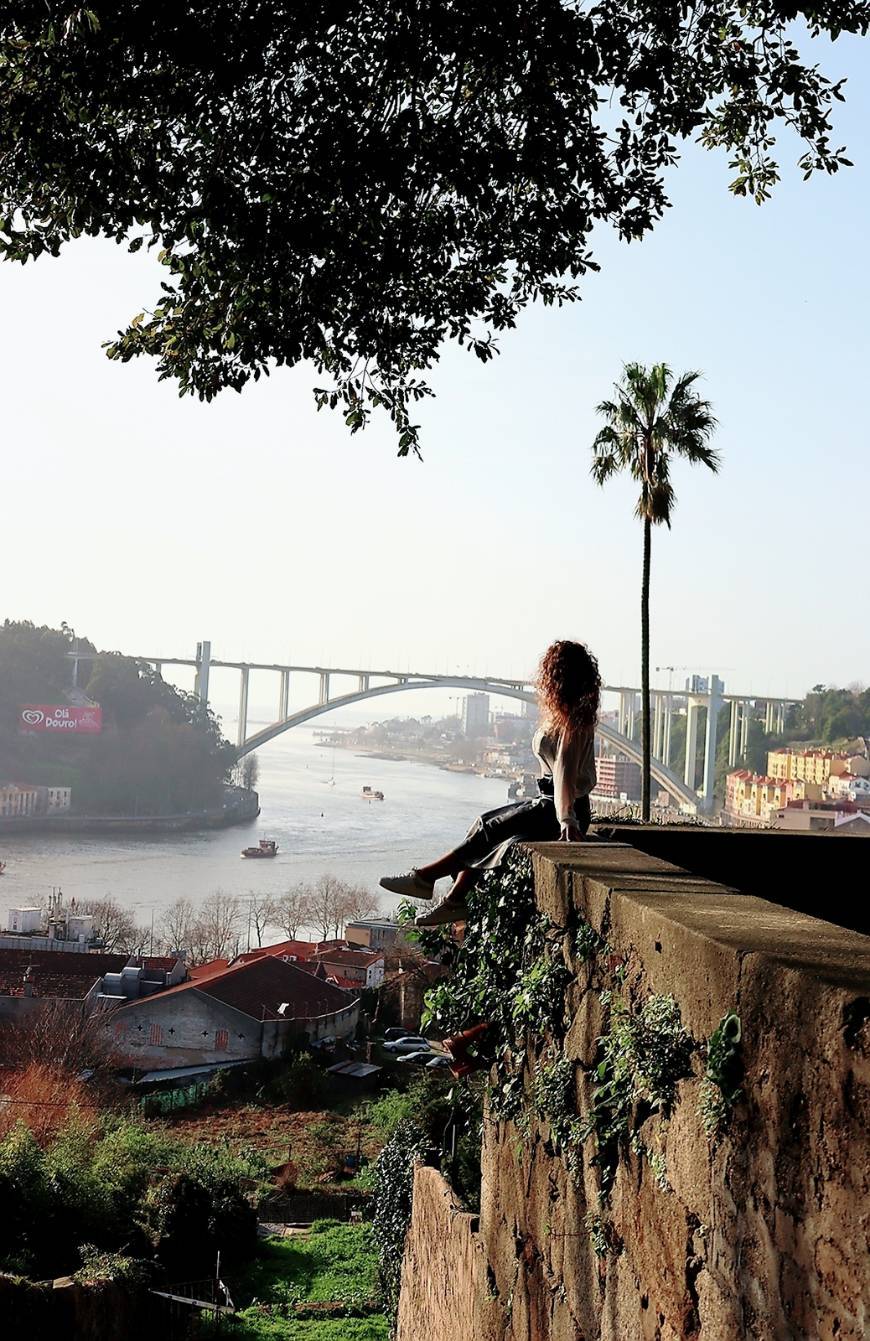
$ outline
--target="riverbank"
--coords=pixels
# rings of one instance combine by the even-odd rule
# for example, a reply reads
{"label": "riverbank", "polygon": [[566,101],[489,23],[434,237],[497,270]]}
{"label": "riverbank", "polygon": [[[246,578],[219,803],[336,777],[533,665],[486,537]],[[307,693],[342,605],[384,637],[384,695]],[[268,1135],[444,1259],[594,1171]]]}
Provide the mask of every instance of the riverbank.
{"label": "riverbank", "polygon": [[320,740],[316,742],[318,748],[335,748],[352,752],[354,757],[390,762],[413,762],[424,763],[448,772],[470,774],[502,781],[507,783],[522,777],[522,770],[518,768],[515,772],[504,776],[491,773],[479,766],[450,757],[443,751],[403,745],[401,752],[367,747],[350,740],[343,741],[340,737],[334,740]]}
{"label": "riverbank", "polygon": [[82,834],[115,833],[122,834],[160,834],[190,832],[199,830],[224,828],[249,823],[260,815],[259,793],[235,787],[227,787],[223,804],[219,807],[164,816],[96,815],[85,815],[73,813],[8,817],[0,817],[0,834],[10,835],[39,833]]}

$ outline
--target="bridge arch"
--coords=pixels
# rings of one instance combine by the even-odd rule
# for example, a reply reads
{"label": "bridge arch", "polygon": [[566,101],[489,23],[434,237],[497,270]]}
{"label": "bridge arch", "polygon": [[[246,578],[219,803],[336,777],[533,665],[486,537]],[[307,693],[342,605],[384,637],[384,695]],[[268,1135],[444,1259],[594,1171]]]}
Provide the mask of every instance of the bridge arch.
{"label": "bridge arch", "polygon": [[[289,730],[326,713],[383,695],[417,689],[459,688],[532,703],[537,701],[532,691],[517,686],[459,677],[438,680],[416,679],[374,686],[339,696],[303,709],[254,733],[235,751],[238,759],[262,746]],[[697,809],[699,797],[665,765],[653,758],[651,765],[652,776],[668,793],[682,804]],[[596,729],[598,734],[635,762],[642,765],[642,751],[636,743],[612,727],[599,723]]]}

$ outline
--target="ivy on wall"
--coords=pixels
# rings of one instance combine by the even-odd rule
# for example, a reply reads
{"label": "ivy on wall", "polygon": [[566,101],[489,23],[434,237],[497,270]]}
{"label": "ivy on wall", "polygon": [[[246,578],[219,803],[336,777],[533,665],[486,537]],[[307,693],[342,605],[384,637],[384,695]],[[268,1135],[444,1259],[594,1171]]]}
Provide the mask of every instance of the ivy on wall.
{"label": "ivy on wall", "polygon": [[[586,1216],[593,1249],[602,1256],[613,1250],[614,1237],[605,1216],[619,1161],[633,1151],[662,1191],[669,1187],[664,1153],[646,1132],[662,1130],[663,1124],[646,1125],[655,1114],[666,1121],[679,1098],[678,1083],[704,1065],[697,1111],[710,1141],[722,1137],[734,1106],[741,1097],[740,1020],[730,1011],[707,1041],[695,1041],[683,1025],[678,1002],[670,995],[645,994],[637,977],[629,984],[626,957],[616,953],[603,934],[571,909],[569,925],[557,925],[541,914],[535,903],[531,857],[518,847],[498,871],[487,872],[469,896],[469,916],[465,936],[459,945],[439,932],[437,942],[420,946],[430,954],[440,953],[452,972],[427,993],[423,1028],[447,1037],[484,1020],[490,1025],[477,1050],[488,1069],[487,1099],[491,1118],[515,1124],[521,1157],[535,1118],[547,1124],[550,1143],[574,1179],[581,1180],[586,1163],[597,1171],[599,1210]],[[585,1065],[565,1054],[564,1038],[578,1003],[575,989],[595,992],[605,1016],[594,1059]]]}
{"label": "ivy on wall", "polygon": [[[480,1050],[491,1066],[488,1090],[489,1111],[495,1119],[513,1121],[523,1139],[528,1135],[532,1115],[547,1122],[551,1141],[575,1177],[581,1176],[585,1157],[598,1171],[600,1202],[607,1203],[620,1158],[630,1150],[645,1160],[656,1183],[668,1186],[664,1155],[643,1137],[643,1126],[654,1113],[667,1118],[678,1098],[678,1081],[693,1074],[695,1059],[707,1060],[698,1108],[709,1139],[721,1137],[734,1105],[740,1097],[740,1019],[730,1011],[707,1043],[694,1041],[682,1023],[679,1005],[671,995],[643,995],[640,983],[627,987],[627,962],[588,921],[574,914],[571,925],[557,926],[536,908],[530,856],[518,847],[499,871],[488,872],[469,896],[469,918],[464,941],[450,946],[451,975],[428,992],[423,1025],[447,1036],[485,1019],[491,1025]],[[571,1005],[569,986],[585,965],[588,990],[595,991],[605,1013],[605,1027],[588,1070],[590,1099],[579,1112],[577,1065],[563,1050]]]}

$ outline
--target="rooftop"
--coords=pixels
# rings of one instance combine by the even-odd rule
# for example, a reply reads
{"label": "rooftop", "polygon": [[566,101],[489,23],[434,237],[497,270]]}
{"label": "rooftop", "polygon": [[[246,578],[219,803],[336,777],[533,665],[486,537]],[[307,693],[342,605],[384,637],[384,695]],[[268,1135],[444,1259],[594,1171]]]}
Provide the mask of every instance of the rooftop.
{"label": "rooftop", "polygon": [[[266,954],[252,959],[172,987],[160,994],[161,1001],[183,992],[195,992],[221,1002],[258,1021],[313,1017],[337,1012],[347,1007],[351,999],[345,991],[326,980],[315,978],[313,974],[280,958]],[[135,1010],[141,1005],[147,1009],[153,997],[119,1008],[124,1011]]]}
{"label": "rooftop", "polygon": [[30,969],[29,980],[36,996],[80,1000],[85,997],[93,985],[107,973],[119,973],[127,966],[142,967],[155,973],[169,972],[177,963],[175,959],[164,957],[147,957],[139,958],[123,953],[92,953],[65,951],[0,948],[0,995],[23,995],[24,974]]}
{"label": "rooftop", "polygon": [[383,952],[363,948],[342,948],[318,950],[311,958],[328,965],[336,965],[366,967],[378,961],[383,959]]}

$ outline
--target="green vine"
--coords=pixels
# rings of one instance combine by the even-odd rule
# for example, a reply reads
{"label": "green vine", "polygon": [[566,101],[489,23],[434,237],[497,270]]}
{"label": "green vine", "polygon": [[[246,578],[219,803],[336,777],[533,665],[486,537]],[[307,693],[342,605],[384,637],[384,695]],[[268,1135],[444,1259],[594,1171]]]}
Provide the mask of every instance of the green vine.
{"label": "green vine", "polygon": [[571,976],[561,956],[561,946],[557,943],[549,942],[543,951],[522,976],[513,995],[512,1014],[514,1022],[522,1029],[541,1035],[556,1029],[563,1019],[565,1006],[565,991]]}
{"label": "green vine", "polygon": [[[623,1000],[609,992],[602,992],[601,1001],[610,1011],[610,1030],[599,1039],[599,1056],[594,1073],[597,1083],[592,1093],[592,1103],[581,1129],[582,1139],[594,1138],[597,1151],[592,1162],[601,1170],[600,1198],[607,1199],[615,1177],[620,1151],[629,1138],[633,1115],[638,1126],[652,1112],[668,1113],[675,1102],[677,1081],[690,1074],[692,1041],[683,1027],[678,1005],[672,996],[653,995],[634,1013]],[[658,1184],[666,1183],[663,1164],[658,1162],[651,1170]],[[647,1147],[638,1139],[633,1146],[638,1155],[648,1155]]]}
{"label": "green vine", "polygon": [[701,1082],[698,1105],[699,1115],[708,1139],[713,1139],[722,1133],[728,1122],[733,1107],[742,1097],[742,1080],[743,1072],[740,1048],[742,1029],[740,1018],[735,1012],[728,1012],[722,1019],[707,1042],[705,1074]]}
{"label": "green vine", "polygon": [[397,1311],[405,1237],[411,1218],[415,1164],[423,1160],[431,1148],[431,1142],[426,1133],[413,1120],[405,1119],[398,1126],[378,1157],[374,1173],[372,1235],[378,1249],[380,1279],[387,1311],[393,1317]]}
{"label": "green vine", "polygon": [[[690,1075],[696,1046],[683,1025],[679,1007],[673,996],[655,994],[639,1001],[628,987],[629,957],[616,954],[606,938],[585,919],[558,927],[536,909],[530,857],[518,848],[499,871],[487,873],[470,895],[465,939],[444,949],[452,974],[428,993],[423,1026],[447,1036],[484,1020],[490,1025],[478,1051],[489,1066],[488,1105],[491,1118],[516,1126],[518,1159],[525,1157],[534,1116],[548,1124],[550,1141],[573,1177],[581,1178],[587,1144],[594,1146],[588,1163],[599,1170],[599,1199],[606,1205],[622,1153],[630,1148],[644,1160],[655,1183],[664,1190],[669,1187],[665,1154],[643,1138],[644,1125],[655,1113],[666,1119],[676,1101],[678,1081]],[[577,1113],[577,1065],[563,1054],[567,992],[577,961],[590,967],[588,989],[597,992],[607,1022],[591,1072],[591,1099],[584,1111]],[[706,1045],[706,1072],[702,1082],[701,1113],[708,1136],[720,1130],[739,1094],[739,1019],[728,1014]]]}
{"label": "green vine", "polygon": [[609,952],[610,948],[605,940],[591,925],[588,921],[583,920],[580,925],[575,938],[574,947],[575,954],[583,963],[591,963],[599,955]]}

